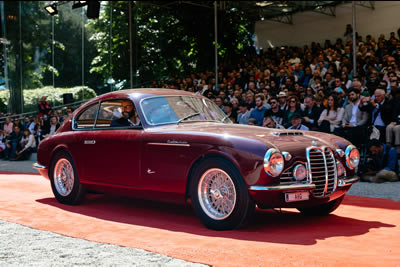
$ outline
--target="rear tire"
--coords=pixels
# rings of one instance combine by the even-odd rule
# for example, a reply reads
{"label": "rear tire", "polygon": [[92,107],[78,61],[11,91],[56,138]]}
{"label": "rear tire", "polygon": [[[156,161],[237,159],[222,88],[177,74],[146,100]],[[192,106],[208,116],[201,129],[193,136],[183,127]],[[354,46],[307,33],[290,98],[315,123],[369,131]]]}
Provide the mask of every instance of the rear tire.
{"label": "rear tire", "polygon": [[344,195],[330,202],[315,206],[311,207],[303,208],[296,208],[303,214],[309,216],[325,216],[329,214],[338,208],[344,198]]}
{"label": "rear tire", "polygon": [[72,205],[76,205],[82,202],[84,198],[85,194],[85,190],[83,186],[80,182],[77,173],[74,163],[70,154],[65,151],[57,152],[52,161],[49,175],[52,189],[54,195],[58,202],[65,204]]}
{"label": "rear tire", "polygon": [[254,201],[249,194],[247,187],[240,173],[233,164],[226,160],[215,158],[209,159],[200,163],[193,172],[189,190],[194,210],[199,219],[207,228],[215,230],[228,230],[241,228],[246,225],[254,213],[255,207]]}

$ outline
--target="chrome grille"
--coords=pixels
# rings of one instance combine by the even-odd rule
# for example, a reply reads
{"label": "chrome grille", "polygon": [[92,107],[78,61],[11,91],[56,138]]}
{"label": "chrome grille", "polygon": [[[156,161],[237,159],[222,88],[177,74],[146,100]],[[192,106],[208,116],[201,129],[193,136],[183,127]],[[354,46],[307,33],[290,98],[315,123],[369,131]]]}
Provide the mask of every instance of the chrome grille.
{"label": "chrome grille", "polygon": [[334,156],[332,151],[330,148],[322,147],[308,147],[307,150],[307,157],[311,182],[316,185],[316,189],[312,192],[315,197],[325,197],[331,195],[335,191],[337,184],[336,165]]}
{"label": "chrome grille", "polygon": [[294,180],[292,170],[293,172],[293,167],[290,167],[290,168],[283,172],[280,177],[280,184],[291,184],[296,181]]}

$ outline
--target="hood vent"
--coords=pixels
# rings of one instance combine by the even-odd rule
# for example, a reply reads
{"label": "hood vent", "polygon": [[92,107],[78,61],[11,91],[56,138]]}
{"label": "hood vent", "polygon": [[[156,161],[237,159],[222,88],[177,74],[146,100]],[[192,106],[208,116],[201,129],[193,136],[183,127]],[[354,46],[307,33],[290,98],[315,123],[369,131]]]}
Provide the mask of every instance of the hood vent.
{"label": "hood vent", "polygon": [[303,136],[303,133],[301,132],[274,132],[273,135],[278,136]]}

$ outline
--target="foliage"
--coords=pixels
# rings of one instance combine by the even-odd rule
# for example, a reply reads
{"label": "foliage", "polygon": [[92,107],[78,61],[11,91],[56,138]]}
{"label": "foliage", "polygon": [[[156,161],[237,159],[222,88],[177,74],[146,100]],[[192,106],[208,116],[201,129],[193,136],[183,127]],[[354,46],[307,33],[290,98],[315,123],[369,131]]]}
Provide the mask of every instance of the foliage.
{"label": "foliage", "polygon": [[[47,96],[47,101],[53,106],[63,105],[63,94],[72,93],[74,101],[87,100],[92,98],[96,96],[96,92],[92,89],[85,86],[78,86],[71,88],[59,88],[47,87],[25,90],[24,91],[24,112],[36,111],[38,103],[39,103],[42,96]],[[1,110],[1,105],[9,102],[10,95],[8,90],[2,90],[0,93],[0,112],[6,112],[6,110]]]}
{"label": "foliage", "polygon": [[[186,5],[181,8],[163,8],[140,1],[136,1],[132,10],[133,38],[133,69],[136,87],[142,83],[148,83],[155,79],[159,80],[179,75],[206,70],[214,65],[214,14],[212,9],[202,8]],[[93,60],[91,72],[101,74],[106,81],[112,78],[117,83],[122,83],[122,87],[126,88],[129,84],[130,75],[129,60],[129,31],[128,18],[129,6],[127,1],[114,2],[110,1],[102,9],[99,20],[90,21],[87,25],[87,29],[94,33],[90,40],[95,44],[98,54]],[[218,15],[219,19],[219,37],[218,35],[220,61],[225,62],[232,60],[239,56],[250,43],[251,37],[249,30],[250,22],[246,20],[244,15],[236,9],[231,9],[226,11],[220,11]]]}

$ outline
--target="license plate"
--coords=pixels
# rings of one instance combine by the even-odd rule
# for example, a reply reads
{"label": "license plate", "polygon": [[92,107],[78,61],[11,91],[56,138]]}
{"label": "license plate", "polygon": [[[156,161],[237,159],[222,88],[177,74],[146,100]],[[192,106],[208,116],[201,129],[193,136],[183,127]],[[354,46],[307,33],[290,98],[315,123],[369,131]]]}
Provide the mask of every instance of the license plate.
{"label": "license plate", "polygon": [[285,201],[288,202],[302,201],[310,199],[309,198],[309,192],[307,191],[300,191],[302,192],[285,193]]}

